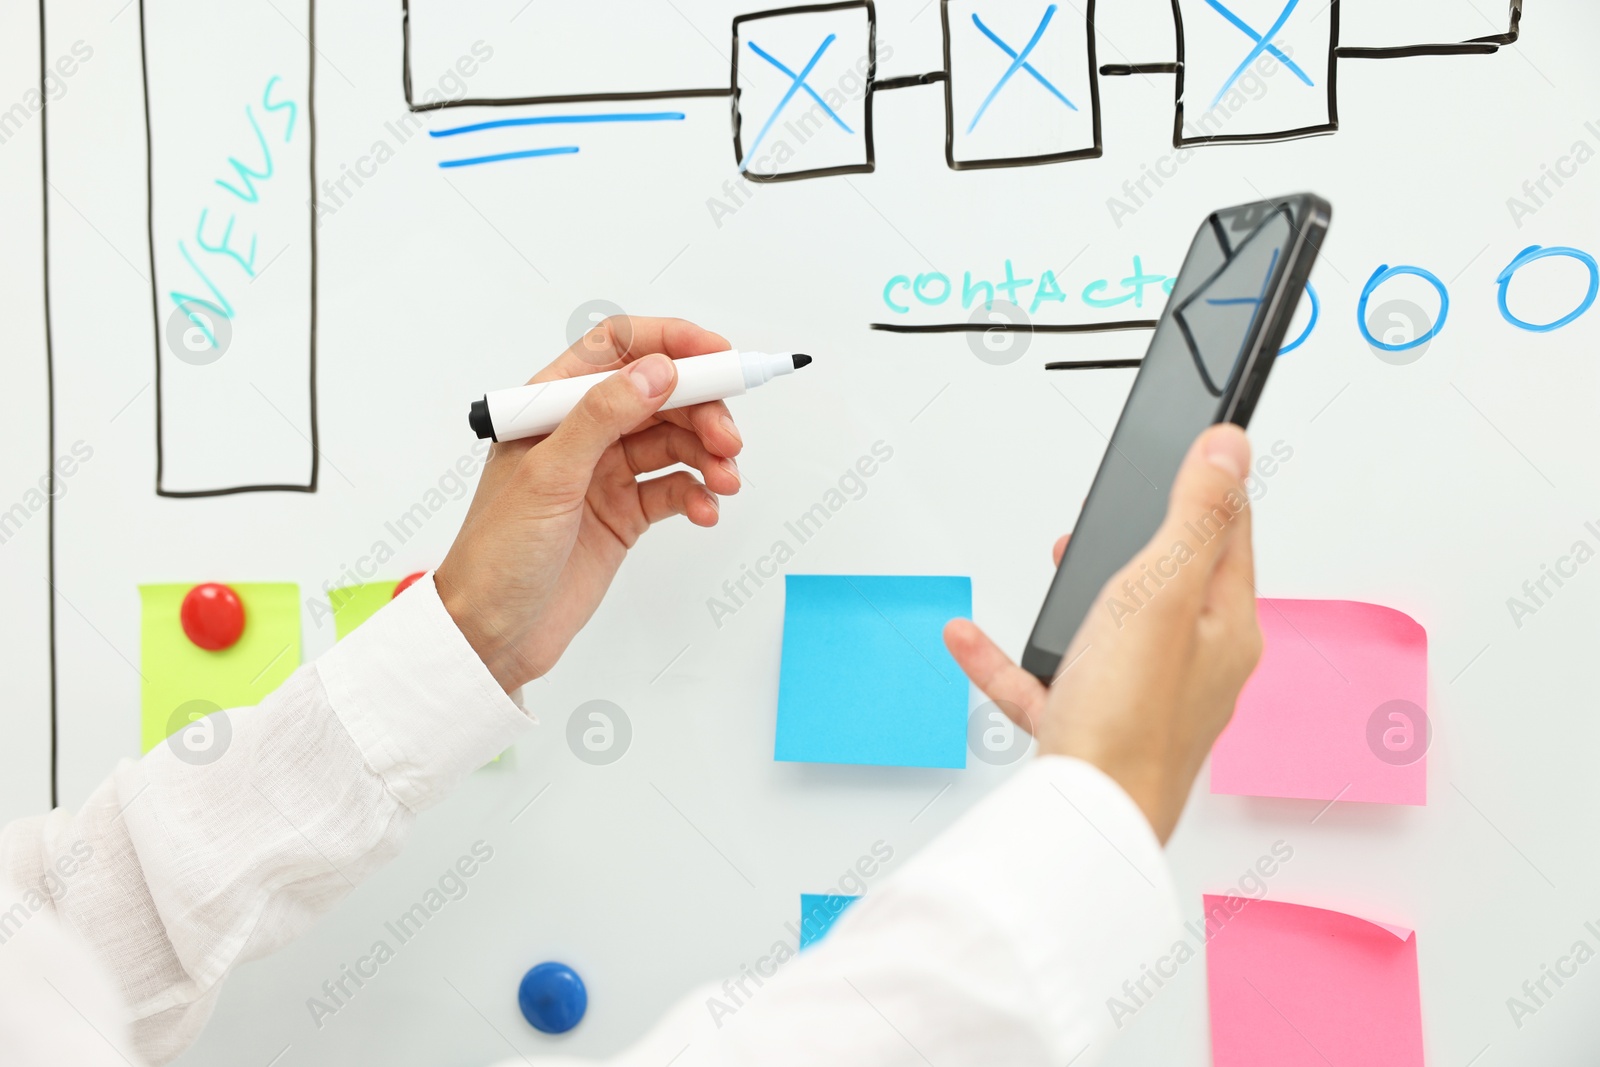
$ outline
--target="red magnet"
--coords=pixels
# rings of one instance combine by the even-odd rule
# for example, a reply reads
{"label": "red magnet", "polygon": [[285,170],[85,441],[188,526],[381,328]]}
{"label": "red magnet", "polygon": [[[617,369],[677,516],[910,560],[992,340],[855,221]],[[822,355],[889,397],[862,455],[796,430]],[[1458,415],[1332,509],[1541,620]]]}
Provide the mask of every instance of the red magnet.
{"label": "red magnet", "polygon": [[219,651],[229,648],[239,640],[245,627],[245,613],[241,600],[231,587],[220,583],[203,583],[192,588],[186,595],[181,605],[180,618],[183,631],[196,646],[209,651]]}
{"label": "red magnet", "polygon": [[417,581],[426,575],[426,571],[412,573],[398,582],[391,596],[391,599],[398,596]]}

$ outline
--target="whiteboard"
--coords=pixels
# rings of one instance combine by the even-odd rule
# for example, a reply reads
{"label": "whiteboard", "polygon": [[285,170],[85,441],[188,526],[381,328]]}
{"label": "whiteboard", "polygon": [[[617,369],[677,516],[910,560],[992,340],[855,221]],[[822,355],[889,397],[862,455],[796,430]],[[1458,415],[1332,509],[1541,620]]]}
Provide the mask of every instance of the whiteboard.
{"label": "whiteboard", "polygon": [[[593,5],[427,0],[215,6],[179,0],[46,0],[45,56],[92,48],[48,110],[54,440],[93,446],[56,505],[54,650],[61,802],[72,806],[138,745],[138,584],[162,581],[293,581],[302,589],[305,656],[326,652],[334,636],[318,601],[388,540],[390,579],[438,563],[467,504],[446,478],[472,449],[465,404],[552,358],[593,302],[695,319],[748,347],[816,353],[807,373],[739,401],[748,483],[710,532],[671,522],[645,540],[556,672],[526,692],[540,727],[420,823],[409,849],[298,944],[235,975],[187,1064],[471,1064],[554,1051],[599,1055],[624,1047],[693,983],[735,975],[796,919],[799,893],[826,891],[879,841],[901,862],[1009,773],[974,759],[964,771],[785,765],[772,762],[783,592],[769,582],[717,626],[707,605],[881,441],[894,455],[795,555],[793,572],[970,575],[976,616],[1006,648],[1020,649],[1049,577],[1048,545],[1071,525],[1134,375],[1128,368],[1045,372],[1045,362],[1138,359],[1149,321],[1162,301],[1158,279],[1174,270],[1200,217],[1218,206],[1310,188],[1332,200],[1336,219],[1315,276],[1318,321],[1277,367],[1251,426],[1257,446],[1293,449],[1255,507],[1262,595],[1365,600],[1406,611],[1430,632],[1429,804],[1399,808],[1209,795],[1203,780],[1169,851],[1188,918],[1282,840],[1294,846],[1269,895],[1417,928],[1427,1057],[1435,1064],[1588,1063],[1600,988],[1580,977],[1518,1028],[1504,1002],[1585,933],[1600,887],[1600,858],[1585,844],[1600,813],[1592,637],[1600,580],[1582,571],[1518,628],[1506,605],[1600,520],[1593,447],[1597,314],[1536,334],[1501,314],[1497,278],[1530,245],[1600,252],[1597,10],[1576,0],[1535,0],[1513,45],[1405,58],[1337,57],[1327,48],[1408,49],[1506,33],[1503,3],[1343,1],[1338,38],[1312,18],[1285,37],[1317,89],[1335,72],[1337,127],[1289,67],[1241,72],[1238,102],[1206,132],[1239,140],[1175,145],[1254,45],[1191,3],[1061,4],[1054,17],[1078,42],[1029,57],[1076,112],[1020,66],[970,127],[998,67],[971,18],[983,5],[897,0],[829,22],[841,62],[816,89],[853,133],[816,111],[817,134],[744,181],[730,126],[736,18],[762,12],[715,0]],[[289,432],[217,433],[180,490],[292,486],[187,498],[157,491],[157,353],[167,184],[188,151],[225,163],[256,144],[245,114],[275,75],[316,131],[285,177],[285,281],[264,315],[285,339],[252,349]],[[0,182],[31,219],[7,245],[8,501],[47,463],[37,211],[38,124],[0,151]],[[8,677],[32,680],[10,711],[6,816],[46,803],[48,672],[40,672],[45,540],[4,545]],[[468,889],[319,1029],[305,1004],[479,841],[494,851]],[[1193,962],[1138,1014],[1106,1063],[1209,1062],[1204,969]],[[516,1014],[516,980],[543,959],[569,961],[590,985],[591,1013],[568,1038],[542,1038]],[[1557,321],[1585,300],[1583,262],[1551,256],[1521,265],[1507,285],[1508,312],[1531,324]],[[586,764],[566,744],[568,717],[594,699],[625,710],[633,739],[616,763]],[[6,106],[38,75],[36,40],[5,36]],[[763,49],[798,74],[816,47],[777,18]],[[1043,15],[1009,5],[986,26],[1019,53]],[[1439,334],[1408,359],[1381,358],[1363,336],[1413,338],[1443,319]],[[445,503],[402,542],[385,525],[435,490]],[[747,127],[785,94],[754,78],[739,110]],[[961,307],[968,273],[1022,309]],[[1361,292],[1381,266],[1426,269],[1450,297],[1416,273],[1385,279],[1358,321]],[[1076,332],[973,333],[1015,314]],[[845,79],[863,55],[877,59],[871,103]],[[1178,120],[1176,9],[1185,23],[1185,123]],[[1282,12],[1276,0],[1231,7],[1262,31]],[[680,115],[552,124],[548,116]],[[1047,270],[1064,296],[1036,303]]]}

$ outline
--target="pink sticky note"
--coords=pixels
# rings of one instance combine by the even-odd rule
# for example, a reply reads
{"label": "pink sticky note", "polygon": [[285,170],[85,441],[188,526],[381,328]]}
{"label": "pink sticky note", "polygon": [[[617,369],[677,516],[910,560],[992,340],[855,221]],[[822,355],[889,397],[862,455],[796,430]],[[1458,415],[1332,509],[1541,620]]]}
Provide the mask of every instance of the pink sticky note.
{"label": "pink sticky note", "polygon": [[1207,965],[1213,1067],[1326,1067],[1330,1064],[1366,1067],[1423,1067],[1416,938],[1412,930],[1322,909],[1272,901],[1207,895]]}
{"label": "pink sticky note", "polygon": [[1261,661],[1242,692],[1233,720],[1217,741],[1212,756],[1211,789],[1213,793],[1421,805],[1426,804],[1427,694],[1427,636],[1422,626],[1401,611],[1350,601],[1261,600],[1257,608],[1265,645]]}

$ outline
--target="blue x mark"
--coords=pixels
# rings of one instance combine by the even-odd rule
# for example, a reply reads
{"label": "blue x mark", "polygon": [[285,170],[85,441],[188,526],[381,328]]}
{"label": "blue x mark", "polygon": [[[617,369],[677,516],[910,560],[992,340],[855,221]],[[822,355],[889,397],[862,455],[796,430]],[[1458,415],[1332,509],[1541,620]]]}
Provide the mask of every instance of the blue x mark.
{"label": "blue x mark", "polygon": [[1286,54],[1273,43],[1273,39],[1283,28],[1297,7],[1300,0],[1289,0],[1277,19],[1265,34],[1261,34],[1217,0],[1206,0],[1207,4],[1216,11],[1226,20],[1255,42],[1254,46],[1249,54],[1238,66],[1218,91],[1211,105],[1214,109],[1248,68],[1264,53],[1270,53],[1307,86],[1315,85],[1312,79]]}
{"label": "blue x mark", "polygon": [[757,149],[769,132],[773,124],[797,92],[802,89],[818,104],[837,125],[847,133],[853,133],[840,117],[805,80],[837,37],[830,33],[822,42],[799,73],[795,73],[779,60],[752,42],[747,42],[752,51],[791,79],[790,85],[778,104],[761,128],[741,162],[739,170],[745,172]]}
{"label": "blue x mark", "polygon": [[1041,85],[1071,110],[1078,111],[1076,105],[1026,60],[1039,43],[1057,9],[1057,5],[1050,4],[1032,35],[1019,54],[982,22],[975,12],[971,19],[980,32],[1011,58],[1012,62],[978,108],[969,125],[967,133],[971,133],[996,96],[1018,70],[1024,70]]}

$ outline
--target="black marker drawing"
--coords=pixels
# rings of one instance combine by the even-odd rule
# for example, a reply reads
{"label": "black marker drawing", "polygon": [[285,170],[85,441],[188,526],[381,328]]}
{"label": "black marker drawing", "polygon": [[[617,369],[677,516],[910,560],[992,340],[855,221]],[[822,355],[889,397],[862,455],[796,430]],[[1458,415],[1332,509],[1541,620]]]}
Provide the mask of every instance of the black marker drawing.
{"label": "black marker drawing", "polygon": [[[1065,324],[1042,324],[998,322],[969,322],[926,324],[870,323],[869,328],[876,331],[901,334],[976,333],[998,332],[1023,334],[1088,335],[1124,331],[1155,330],[1159,320],[1123,320],[1100,323]],[[1130,359],[1103,359],[1056,361],[1045,364],[1046,371],[1138,368],[1143,359]]]}
{"label": "black marker drawing", "polygon": [[410,0],[402,0],[402,85],[404,102],[410,111],[417,112],[462,107],[497,107],[615,101],[628,101],[728,97],[730,93],[728,88],[718,87],[524,96],[512,98],[464,98],[457,100],[446,99],[419,103],[414,99],[411,66],[411,41]]}
{"label": "black marker drawing", "polygon": [[[954,76],[951,55],[951,29],[949,17],[949,0],[941,0],[941,17],[944,70],[945,136],[945,158],[948,167],[953,170],[986,169],[1059,163],[1101,157],[1103,152],[1101,104],[1096,62],[1095,0],[1087,0],[1083,15],[1086,25],[1087,67],[1092,129],[1092,144],[1080,149],[1038,155],[965,160],[955,159]],[[1015,63],[1021,67],[1026,51],[1013,56]],[[1046,8],[1047,15],[1055,8]]]}
{"label": "black marker drawing", "polygon": [[1497,52],[1501,47],[1516,43],[1520,35],[1520,25],[1523,12],[1523,0],[1509,0],[1509,26],[1507,32],[1471,39],[1466,42],[1382,47],[1340,47],[1337,51],[1338,57],[1360,59],[1383,59],[1433,56],[1488,55]]}
{"label": "black marker drawing", "polygon": [[[1184,23],[1179,0],[1171,0],[1176,36],[1176,61],[1130,64],[1105,64],[1098,72],[1103,76],[1174,74],[1176,79],[1173,146],[1180,148],[1209,145],[1265,143],[1293,140],[1338,132],[1338,65],[1340,59],[1363,59],[1380,60],[1435,56],[1490,55],[1519,40],[1524,0],[1509,0],[1508,31],[1462,42],[1373,47],[1340,45],[1341,0],[1330,0],[1326,13],[1330,21],[1325,74],[1326,118],[1323,122],[1268,132],[1198,135],[1187,134],[1185,122],[1187,75]],[[1258,37],[1255,54],[1271,51],[1271,31]],[[1251,30],[1218,3],[1210,5],[1255,37],[1259,31]],[[1292,0],[1285,9],[1285,15],[1293,9],[1297,0]]]}
{"label": "black marker drawing", "polygon": [[870,323],[869,328],[876,331],[905,334],[968,332],[1004,332],[1058,334],[1087,334],[1156,329],[1158,319],[1144,320],[1124,320],[1099,323],[1067,324],[1018,324],[1006,322],[965,322],[928,324]]}
{"label": "black marker drawing", "polygon": [[39,70],[40,115],[42,279],[46,376],[46,413],[49,492],[46,500],[47,605],[49,693],[49,774],[51,811],[59,806],[59,756],[56,600],[56,505],[59,475],[56,468],[55,378],[50,279],[49,191],[51,187],[48,154],[48,124],[51,98],[50,79],[55,75],[47,60],[45,0],[38,0]]}
{"label": "black marker drawing", "polygon": [[1142,359],[1109,359],[1105,360],[1073,361],[1054,361],[1045,364],[1044,369],[1050,371],[1095,369],[1136,369],[1142,365]]}
{"label": "black marker drawing", "polygon": [[[157,268],[155,147],[151,119],[150,70],[146,0],[139,0],[141,80],[146,156],[146,232],[149,256],[152,324],[155,356],[156,495],[174,498],[198,498],[258,492],[317,492],[320,461],[317,390],[317,215],[308,199],[306,210],[309,245],[309,326],[307,335],[309,420],[308,424],[309,464],[305,481],[255,483],[197,489],[173,489],[166,486],[167,464],[164,440],[165,412],[161,353],[166,343],[161,280]],[[313,199],[316,194],[316,87],[315,0],[307,0],[307,68],[304,116],[309,162],[308,182]],[[245,168],[237,160],[230,160],[253,202],[256,191],[250,179],[265,176]],[[211,300],[193,299],[190,306],[215,307]],[[231,226],[220,242],[226,248]]]}
{"label": "black marker drawing", "polygon": [[[1103,156],[1099,77],[1174,75],[1176,82],[1173,145],[1177,147],[1285,141],[1333,133],[1338,130],[1337,76],[1339,59],[1399,59],[1430,56],[1490,55],[1518,41],[1524,0],[1509,0],[1509,24],[1506,32],[1460,42],[1374,47],[1346,46],[1339,43],[1340,0],[1328,0],[1330,27],[1325,84],[1326,120],[1279,130],[1252,133],[1188,135],[1185,130],[1186,55],[1180,0],[1171,0],[1176,40],[1175,61],[1096,65],[1095,0],[1087,0],[1083,12],[1087,33],[1089,101],[1092,123],[1092,143],[1080,149],[1026,156],[962,160],[955,158],[954,75],[952,71],[949,0],[940,0],[944,70],[876,79],[876,12],[871,0],[794,6],[742,14],[734,19],[730,83],[725,87],[714,87],[444,100],[417,103],[412,93],[410,0],[402,0],[403,47],[402,86],[406,106],[414,112],[457,107],[492,107],[685,98],[730,98],[736,165],[745,166],[738,88],[740,26],[746,22],[792,14],[860,7],[868,13],[870,69],[864,103],[864,159],[862,163],[777,174],[745,173],[751,181],[776,182],[874,171],[875,151],[872,135],[873,102],[876,92],[943,84],[945,109],[945,157],[948,168],[962,170],[1061,163]],[[1219,2],[1212,7],[1246,32],[1257,35]],[[1270,32],[1257,37],[1258,52],[1272,51]],[[1025,66],[1026,55],[1013,52],[1019,66]],[[1289,0],[1284,13],[1292,11],[1300,0]]]}
{"label": "black marker drawing", "polygon": [[[1398,59],[1422,56],[1487,55],[1518,41],[1524,0],[1509,0],[1509,28],[1503,33],[1455,43],[1376,47],[1341,46],[1339,40],[1340,0],[1328,0],[1329,42],[1325,77],[1326,121],[1276,131],[1188,136],[1185,131],[1186,55],[1181,0],[1170,0],[1175,30],[1175,61],[1096,65],[1096,0],[1087,0],[1085,11],[1092,143],[1080,149],[1028,156],[959,160],[955,157],[954,75],[952,71],[950,0],[940,0],[943,70],[878,79],[876,65],[876,11],[872,0],[857,0],[788,7],[739,15],[733,21],[733,43],[729,86],[713,88],[448,100],[418,104],[411,89],[409,0],[402,0],[404,49],[402,79],[406,105],[413,111],[470,106],[505,106],[724,96],[730,98],[736,166],[745,166],[739,79],[740,26],[751,21],[794,14],[860,8],[867,14],[868,73],[864,101],[864,157],[861,163],[774,174],[743,172],[753,182],[779,182],[874,171],[873,106],[876,92],[942,84],[945,110],[945,161],[952,170],[988,169],[1075,161],[1103,156],[1101,105],[1098,77],[1173,74],[1176,83],[1173,140],[1174,147],[1286,141],[1333,133],[1338,130],[1337,72],[1339,59]],[[999,331],[1071,334],[1089,334],[1155,328],[1155,319],[1059,325],[976,324],[965,322],[926,324],[870,323],[871,330],[905,334]],[[1250,28],[1217,1],[1210,6],[1256,41],[1250,56],[1278,52],[1270,39],[1300,0],[1287,0],[1278,24],[1265,34]],[[1059,97],[1061,93],[1026,63],[1029,51],[1012,49],[979,23],[978,28],[1012,56],[1014,69],[1024,68]],[[1084,369],[1139,366],[1138,359],[1052,363],[1048,369]],[[1055,11],[1055,4],[1044,9],[1046,21]]]}
{"label": "black marker drawing", "polygon": [[[735,162],[745,178],[753,182],[778,182],[856,173],[869,173],[876,169],[873,130],[873,104],[876,68],[876,11],[873,0],[839,0],[839,2],[795,6],[737,16],[733,21],[729,92],[731,103]],[[769,174],[749,170],[746,162],[742,136],[743,118],[740,108],[741,94],[739,87],[740,28],[747,23],[778,17],[846,10],[859,9],[866,14],[866,58],[869,66],[865,78],[863,117],[864,162]],[[794,88],[804,87],[804,69],[797,75],[789,72],[796,82]],[[920,75],[909,81],[900,78],[902,85],[924,84]],[[818,103],[832,115],[827,104],[817,97]],[[779,116],[775,112],[767,121],[768,125]],[[812,58],[813,63],[822,52],[820,48]],[[759,146],[753,141],[751,151]]]}

